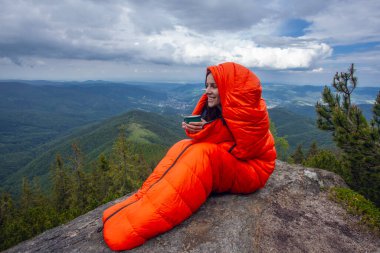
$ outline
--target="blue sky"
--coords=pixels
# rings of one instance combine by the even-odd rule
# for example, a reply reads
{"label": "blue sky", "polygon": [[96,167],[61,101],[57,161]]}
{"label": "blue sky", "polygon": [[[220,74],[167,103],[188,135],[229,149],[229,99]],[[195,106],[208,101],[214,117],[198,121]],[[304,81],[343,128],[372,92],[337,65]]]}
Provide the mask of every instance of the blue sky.
{"label": "blue sky", "polygon": [[262,0],[250,1],[243,0],[227,1],[205,0],[186,1],[162,0],[131,1],[125,0],[104,1],[88,0],[37,1],[29,0],[0,0],[0,79],[92,80],[137,81],[202,82],[206,66],[213,65],[227,61],[235,61],[252,69],[263,82],[302,84],[329,85],[333,76],[336,71],[345,71],[351,63],[355,63],[360,86],[380,86],[380,1],[371,0],[353,1],[330,0],[326,1],[277,0],[273,1]]}

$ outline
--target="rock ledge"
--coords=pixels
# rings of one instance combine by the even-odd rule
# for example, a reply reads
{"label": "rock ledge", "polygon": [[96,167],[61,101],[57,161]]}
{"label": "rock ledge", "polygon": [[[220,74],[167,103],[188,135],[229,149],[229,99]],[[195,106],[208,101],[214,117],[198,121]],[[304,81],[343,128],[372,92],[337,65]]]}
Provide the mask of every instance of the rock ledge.
{"label": "rock ledge", "polygon": [[[151,240],[130,252],[270,252],[380,252],[380,238],[357,225],[357,218],[349,214],[337,204],[328,199],[326,188],[334,186],[346,187],[344,181],[336,174],[322,170],[302,167],[288,164],[277,160],[276,169],[264,189],[249,195],[214,195],[190,218],[172,230]],[[105,208],[127,197],[123,197],[100,207],[75,219],[67,224],[49,230],[34,238],[17,245],[5,252],[110,252],[97,230],[101,225],[101,214]]]}

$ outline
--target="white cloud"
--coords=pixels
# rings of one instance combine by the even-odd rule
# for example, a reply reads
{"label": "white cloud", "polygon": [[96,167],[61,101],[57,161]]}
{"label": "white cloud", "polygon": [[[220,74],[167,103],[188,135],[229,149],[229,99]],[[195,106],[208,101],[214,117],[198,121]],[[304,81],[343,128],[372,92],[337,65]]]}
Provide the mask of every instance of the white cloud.
{"label": "white cloud", "polygon": [[380,17],[379,13],[380,7],[380,1],[370,0],[363,0],[359,1],[355,0],[336,0],[330,2],[325,8],[319,12],[311,14],[306,18],[313,24],[308,29],[307,38],[329,41],[335,44],[351,44],[363,42],[380,41]]}
{"label": "white cloud", "polygon": [[[251,1],[238,0],[234,1],[205,1],[201,0],[181,1],[168,0],[158,1],[149,0],[143,1],[114,0],[110,1],[84,0],[64,0],[53,3],[47,0],[1,0],[0,17],[0,66],[8,66],[6,71],[0,73],[5,75],[13,70],[16,75],[23,68],[33,67],[35,72],[39,70],[47,70],[49,65],[58,64],[54,68],[67,69],[64,75],[68,75],[73,68],[63,62],[75,62],[76,69],[88,69],[87,76],[91,74],[91,66],[96,63],[98,70],[103,63],[113,75],[123,76],[124,72],[117,65],[138,66],[139,74],[145,65],[159,73],[164,68],[173,73],[173,69],[188,70],[188,76],[193,76],[197,68],[226,61],[235,61],[259,71],[269,72],[276,78],[281,70],[282,79],[286,73],[308,74],[315,76],[321,75],[353,61],[364,70],[379,69],[377,54],[370,54],[379,49],[374,49],[366,55],[358,55],[351,52],[339,56],[333,55],[332,45],[337,45],[376,41],[380,41],[379,1],[371,0],[354,1],[350,0],[323,0],[311,2],[301,0]],[[281,37],[282,31],[289,20],[307,21],[311,23],[303,37]],[[93,74],[98,76],[100,71],[93,70]],[[121,71],[118,75],[113,69]]]}
{"label": "white cloud", "polygon": [[312,72],[317,73],[323,72],[323,68],[319,67],[321,68],[312,69]]}
{"label": "white cloud", "polygon": [[[269,69],[309,68],[315,64],[318,60],[323,59],[331,55],[332,51],[328,44],[313,42],[299,41],[298,44],[286,45],[282,47],[276,47],[258,46],[254,41],[238,38],[240,37],[224,33],[205,35],[200,34],[183,27],[177,26],[174,30],[164,31],[159,34],[149,36],[147,46],[152,52],[148,52],[144,56],[148,60],[159,60],[181,64],[214,64],[226,61],[233,61],[238,62],[248,67],[253,67]],[[153,54],[153,51],[159,53]]]}
{"label": "white cloud", "polygon": [[324,60],[324,64],[331,69],[335,69],[337,71],[346,71],[351,63],[354,63],[357,71],[363,74],[363,78],[366,78],[365,75],[373,76],[373,80],[377,80],[375,82],[379,79],[380,71],[380,61],[379,63],[380,55],[380,50],[373,50],[375,51],[363,52],[359,52],[350,54],[340,55],[338,57],[334,57],[334,59],[328,59]]}
{"label": "white cloud", "polygon": [[[149,16],[149,10],[137,10],[137,6],[119,3],[106,5],[91,2],[79,2],[75,4],[71,2],[62,2],[56,5],[34,5],[25,1],[19,8],[9,2],[8,7],[15,12],[11,15],[0,19],[5,28],[1,36],[6,39],[0,53],[19,64],[23,62],[20,58],[31,57],[37,57],[100,60],[109,60],[158,63],[163,64],[199,65],[214,64],[226,61],[235,61],[247,66],[268,69],[279,69],[296,68],[307,69],[313,67],[318,61],[331,55],[331,49],[327,44],[316,41],[306,41],[281,39],[273,35],[279,25],[279,21],[271,17],[258,19],[252,24],[246,23],[247,29],[242,29],[235,32],[218,30],[201,32],[184,26],[174,25],[177,17],[173,16],[161,9],[158,13],[166,13],[162,17],[163,21],[154,28],[145,29],[141,26],[150,26],[148,20],[152,21],[159,20],[156,14]],[[25,23],[30,23],[33,27],[33,36],[26,36],[28,28]],[[82,7],[89,11],[82,15],[78,12]],[[229,5],[223,5],[221,11],[227,12]],[[30,9],[27,15],[22,18],[22,14],[26,9]],[[219,13],[210,13],[210,17],[216,17]],[[191,24],[192,20],[188,14],[187,19]],[[7,18],[11,22],[4,22]],[[241,10],[240,6],[235,11]],[[170,27],[169,22],[174,22]]]}

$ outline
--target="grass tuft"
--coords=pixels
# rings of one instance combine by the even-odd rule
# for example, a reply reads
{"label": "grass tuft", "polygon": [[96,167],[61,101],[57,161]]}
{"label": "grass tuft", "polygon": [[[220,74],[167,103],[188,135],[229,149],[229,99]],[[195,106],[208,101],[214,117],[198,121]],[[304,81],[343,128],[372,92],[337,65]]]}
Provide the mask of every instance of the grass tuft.
{"label": "grass tuft", "polygon": [[330,189],[329,196],[332,200],[343,205],[343,206],[349,213],[360,216],[361,219],[360,222],[370,228],[370,230],[380,235],[380,210],[372,202],[368,200],[358,193],[348,188],[334,187]]}

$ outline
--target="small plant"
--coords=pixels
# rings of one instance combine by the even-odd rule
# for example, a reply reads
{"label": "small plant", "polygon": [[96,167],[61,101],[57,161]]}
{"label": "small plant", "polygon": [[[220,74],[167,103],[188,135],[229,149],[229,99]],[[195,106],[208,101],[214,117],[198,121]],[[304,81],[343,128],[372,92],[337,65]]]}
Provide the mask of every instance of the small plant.
{"label": "small plant", "polygon": [[350,213],[355,215],[359,215],[361,218],[361,223],[369,227],[373,231],[378,234],[380,234],[380,210],[370,201],[364,198],[363,196],[348,188],[332,187],[330,191],[329,197],[334,201],[343,205],[346,210]]}

